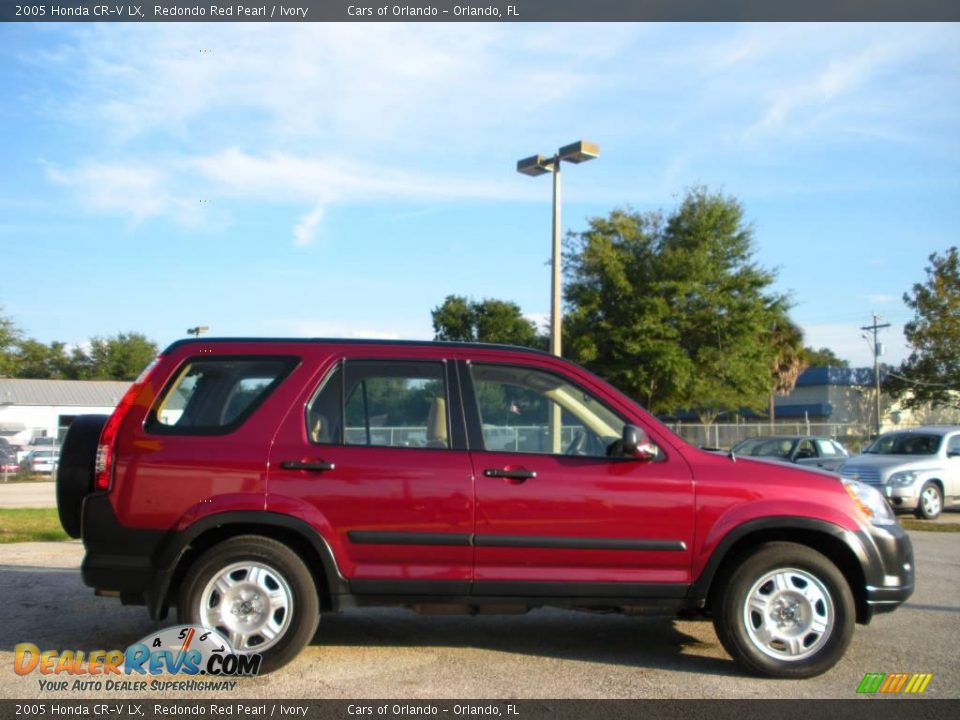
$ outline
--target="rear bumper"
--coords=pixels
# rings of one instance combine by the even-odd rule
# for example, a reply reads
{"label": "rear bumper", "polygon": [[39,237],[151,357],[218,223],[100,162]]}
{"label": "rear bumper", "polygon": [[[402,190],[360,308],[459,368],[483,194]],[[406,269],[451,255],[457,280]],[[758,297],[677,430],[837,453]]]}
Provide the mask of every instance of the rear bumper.
{"label": "rear bumper", "polygon": [[152,619],[163,618],[163,592],[173,568],[158,567],[155,559],[167,535],[165,531],[127,528],[119,524],[106,493],[96,492],[84,497],[82,515],[82,536],[86,553],[80,569],[85,584],[99,591],[118,593],[126,604],[147,604]]}

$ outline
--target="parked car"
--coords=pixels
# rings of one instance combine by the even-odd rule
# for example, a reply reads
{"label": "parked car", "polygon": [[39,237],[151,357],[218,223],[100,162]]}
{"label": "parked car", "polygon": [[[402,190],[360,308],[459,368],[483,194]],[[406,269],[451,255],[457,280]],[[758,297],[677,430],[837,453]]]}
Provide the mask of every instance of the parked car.
{"label": "parked car", "polygon": [[84,541],[83,580],[102,594],[145,605],[155,621],[176,605],[180,621],[218,630],[236,652],[261,655],[261,670],[274,670],[294,658],[316,633],[320,613],[367,605],[405,606],[418,611],[523,611],[545,605],[602,611],[700,613],[711,617],[724,648],[754,674],[798,678],[823,673],[843,656],[856,624],[896,608],[914,592],[912,543],[877,490],[820,471],[705,452],[686,443],[624,395],[575,364],[538,351],[487,345],[386,341],[201,339],[174,343],[134,382],[111,416],[81,416],[72,423],[63,444],[57,483],[58,512],[66,532]]}
{"label": "parked car", "polygon": [[878,487],[896,511],[912,511],[919,519],[935,519],[944,507],[960,500],[960,426],[928,426],[890,432],[882,435],[859,455],[850,459],[839,468],[840,476]]}
{"label": "parked car", "polygon": [[15,473],[21,468],[17,461],[16,452],[13,450],[7,450],[3,448],[0,448],[0,473]]}
{"label": "parked car", "polygon": [[744,440],[734,446],[731,451],[736,456],[770,459],[777,461],[817,467],[829,471],[834,471],[847,460],[849,453],[839,442],[828,437],[810,436],[763,436]]}
{"label": "parked car", "polygon": [[32,473],[41,474],[50,474],[54,472],[60,451],[54,450],[30,450],[21,462],[21,466]]}

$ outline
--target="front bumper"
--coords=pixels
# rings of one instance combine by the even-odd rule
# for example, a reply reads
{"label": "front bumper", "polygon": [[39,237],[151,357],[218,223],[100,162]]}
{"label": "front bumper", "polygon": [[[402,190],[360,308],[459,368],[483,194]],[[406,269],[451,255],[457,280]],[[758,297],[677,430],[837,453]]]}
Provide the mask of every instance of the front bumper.
{"label": "front bumper", "polygon": [[858,534],[867,554],[867,562],[864,566],[866,584],[865,589],[865,596],[868,615],[893,611],[913,594],[915,582],[915,568],[912,544],[905,530],[899,524],[890,526],[871,526]]}
{"label": "front bumper", "polygon": [[895,486],[887,485],[877,486],[894,510],[914,510],[919,504],[918,483],[905,486]]}

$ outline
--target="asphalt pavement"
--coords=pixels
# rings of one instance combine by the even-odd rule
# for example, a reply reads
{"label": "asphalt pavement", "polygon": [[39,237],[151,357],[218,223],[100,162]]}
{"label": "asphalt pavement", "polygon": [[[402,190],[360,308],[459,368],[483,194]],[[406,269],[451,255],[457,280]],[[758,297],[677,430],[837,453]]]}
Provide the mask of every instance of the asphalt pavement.
{"label": "asphalt pavement", "polygon": [[[933,672],[925,697],[960,698],[960,665],[956,661],[960,635],[960,533],[912,532],[917,558],[918,584],[915,596],[895,613],[877,616],[869,627],[859,626],[845,658],[826,675],[803,681],[766,680],[746,676],[721,649],[710,622],[594,614],[546,609],[519,616],[419,616],[403,609],[364,609],[323,617],[315,640],[291,665],[269,676],[242,680],[231,693],[204,692],[203,698],[452,698],[851,698],[866,672]],[[143,608],[122,606],[117,600],[95,597],[78,576],[83,546],[74,542],[0,545],[0,596],[6,600],[6,621],[0,627],[0,697],[104,697],[104,692],[41,692],[36,672],[20,678],[11,671],[15,644],[30,641],[42,649],[120,649],[169,623],[152,624]],[[115,693],[111,697],[137,697],[137,693]],[[196,696],[173,692],[164,697]]]}

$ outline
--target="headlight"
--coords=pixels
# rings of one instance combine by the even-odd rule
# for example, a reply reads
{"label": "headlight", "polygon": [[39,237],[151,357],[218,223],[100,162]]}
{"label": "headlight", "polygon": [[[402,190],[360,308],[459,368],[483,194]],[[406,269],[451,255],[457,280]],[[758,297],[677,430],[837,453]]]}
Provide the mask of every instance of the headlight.
{"label": "headlight", "polygon": [[864,517],[875,525],[892,525],[897,523],[894,515],[882,494],[873,487],[857,481],[843,480],[843,485]]}
{"label": "headlight", "polygon": [[917,478],[917,473],[912,471],[905,471],[892,474],[889,479],[889,484],[897,486],[904,486],[913,484]]}

